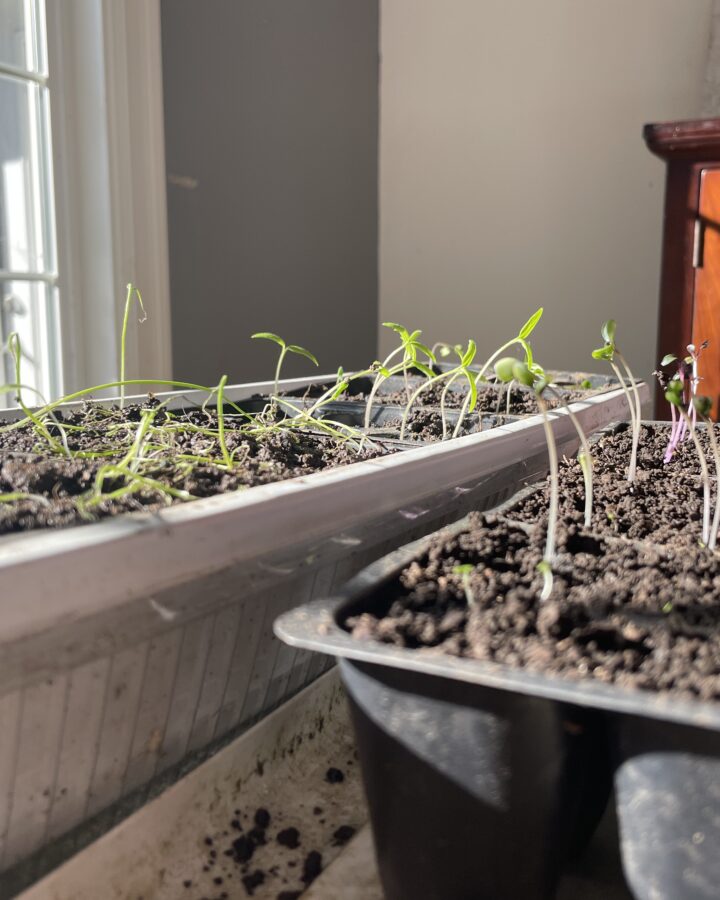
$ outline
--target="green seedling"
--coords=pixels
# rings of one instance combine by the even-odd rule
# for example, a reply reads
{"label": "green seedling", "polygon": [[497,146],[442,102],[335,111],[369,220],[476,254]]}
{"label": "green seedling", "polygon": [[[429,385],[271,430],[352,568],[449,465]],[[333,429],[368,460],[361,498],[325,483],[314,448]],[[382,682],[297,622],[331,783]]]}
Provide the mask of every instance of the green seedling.
{"label": "green seedling", "polygon": [[443,441],[447,436],[447,425],[445,407],[447,392],[455,381],[460,378],[464,378],[468,381],[469,391],[468,397],[469,401],[468,408],[469,413],[474,409],[477,401],[477,387],[475,381],[475,373],[471,371],[469,367],[472,363],[476,354],[476,346],[474,340],[469,340],[467,348],[462,353],[458,366],[451,370],[437,375],[433,375],[419,386],[410,397],[403,414],[400,432],[400,440],[404,439],[409,415],[412,407],[423,391],[435,384],[446,381],[441,396],[441,414],[443,426]]}
{"label": "green seedling", "polygon": [[[584,526],[590,528],[592,517],[593,495],[593,467],[591,447],[583,428],[567,402],[563,400],[551,383],[546,378],[544,389],[554,396],[564,407],[576,431],[580,444],[580,448],[578,452],[578,460],[583,474],[585,495]],[[505,357],[498,361],[495,366],[496,376],[501,383],[514,383],[514,368],[520,364],[518,360],[511,357]],[[539,382],[535,376],[532,387],[537,386]]]}
{"label": "green seedling", "polygon": [[217,392],[217,401],[216,406],[218,433],[218,441],[224,462],[229,471],[233,469],[233,461],[226,442],[225,435],[224,398],[224,391],[227,380],[227,375],[223,375],[218,385]]}
{"label": "green seedling", "polygon": [[[532,350],[528,340],[542,317],[544,309],[541,307],[526,321],[516,336],[512,338],[491,354],[475,377],[475,384],[476,390],[481,383],[487,380],[485,376],[488,370],[502,354],[515,345],[519,345],[525,353],[525,364],[530,372],[541,375],[543,370],[534,362]],[[468,412],[472,394],[468,394],[465,399],[452,436],[457,437],[461,430],[464,419]]]}
{"label": "green seedling", "polygon": [[57,441],[51,434],[43,421],[43,417],[31,411],[23,402],[22,391],[21,373],[22,351],[20,338],[17,332],[11,332],[7,341],[7,349],[13,358],[15,375],[15,383],[12,387],[17,389],[16,395],[18,404],[32,425],[36,435],[46,442],[52,452],[60,454],[71,455],[68,447],[66,434],[56,418],[54,423],[58,429],[61,436],[61,442]]}
{"label": "green seedling", "polygon": [[720,525],[720,457],[714,424],[710,418],[710,414],[712,407],[712,399],[706,396],[694,395],[693,400],[694,408],[697,414],[705,424],[709,440],[715,468],[716,483],[716,499],[712,522],[708,538],[707,545],[710,550],[715,550],[717,543],[718,532]]}
{"label": "green seedling", "polygon": [[[619,351],[615,341],[616,329],[616,321],[611,319],[604,322],[601,329],[604,345],[592,352],[592,358],[607,361],[610,365],[625,395],[631,419],[632,439],[632,446],[630,462],[627,475],[627,480],[633,483],[636,477],[637,457],[640,433],[641,413],[641,403],[635,379],[625,359]],[[624,369],[632,391],[632,397],[621,372],[614,360],[619,361]]]}
{"label": "green seedling", "polygon": [[578,459],[583,475],[585,496],[584,519],[584,527],[590,528],[592,519],[593,499],[593,463],[591,447],[583,428],[567,402],[563,400],[552,385],[548,384],[547,389],[557,400],[563,403],[564,408],[574,427],[580,442],[580,448],[578,452]]}
{"label": "green seedling", "polygon": [[275,343],[281,348],[276,368],[274,382],[274,394],[276,397],[279,393],[279,385],[282,366],[285,358],[288,353],[302,356],[311,361],[316,367],[319,366],[318,360],[311,352],[304,348],[293,344],[288,344],[280,337],[274,333],[264,332],[252,334],[251,339],[261,339],[270,341]]}
{"label": "green seedling", "polygon": [[683,406],[683,384],[677,379],[670,381],[665,392],[665,398],[672,405],[676,407],[683,420],[696,448],[700,465],[703,488],[703,509],[702,542],[709,547],[710,535],[710,483],[706,457],[692,422]]}
{"label": "green seedling", "polygon": [[0,493],[0,504],[7,503],[11,503],[30,500],[45,505],[49,505],[49,501],[44,496],[31,493],[21,492],[10,492],[6,493]]}
{"label": "green seedling", "polygon": [[120,346],[120,409],[124,408],[125,402],[125,391],[124,386],[126,379],[126,342],[130,315],[133,299],[136,299],[142,311],[142,316],[138,321],[142,324],[147,320],[147,316],[140,292],[132,284],[128,284],[124,312]]}
{"label": "green seedling", "polygon": [[511,371],[512,377],[519,383],[533,388],[543,421],[543,427],[547,445],[550,470],[550,496],[547,531],[545,549],[542,561],[538,565],[538,570],[543,576],[543,586],[540,597],[541,601],[547,600],[551,594],[553,583],[552,565],[555,557],[555,547],[559,500],[559,478],[557,449],[553,431],[549,421],[547,405],[542,395],[549,385],[549,379],[544,376],[537,376],[524,362],[516,362]]}
{"label": "green seedling", "polygon": [[453,573],[461,577],[462,588],[468,605],[473,609],[476,605],[476,601],[470,579],[475,570],[473,565],[468,563],[457,565],[452,569]]}
{"label": "green seedling", "polygon": [[458,344],[454,345],[441,341],[433,343],[431,350],[436,359],[439,357],[445,359],[449,358],[453,354],[459,358],[462,356],[463,350],[462,345]]}
{"label": "green seedling", "polygon": [[[430,379],[434,377],[432,369],[418,358],[420,354],[424,355],[430,364],[435,363],[435,357],[433,351],[419,340],[421,333],[420,329],[410,332],[405,328],[397,323],[385,322],[383,326],[395,332],[400,339],[400,345],[391,351],[382,363],[376,361],[371,368],[370,372],[375,372],[375,379],[368,397],[365,415],[365,429],[370,429],[373,402],[376,394],[383,381],[395,374],[403,373],[405,380],[406,393],[410,393],[407,378],[409,370],[417,370]],[[393,363],[394,359],[402,353],[400,362]]]}

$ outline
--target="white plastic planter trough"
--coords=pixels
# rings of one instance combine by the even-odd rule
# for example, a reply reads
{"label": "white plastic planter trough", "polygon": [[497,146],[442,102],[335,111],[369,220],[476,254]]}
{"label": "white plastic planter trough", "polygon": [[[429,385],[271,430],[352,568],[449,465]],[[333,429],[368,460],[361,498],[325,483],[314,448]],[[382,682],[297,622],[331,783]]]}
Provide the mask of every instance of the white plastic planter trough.
{"label": "white plastic planter trough", "polygon": [[[40,872],[113,821],[114,814],[142,801],[149,786],[165,783],[316,678],[332,661],[279,644],[272,634],[272,623],[282,611],[329,593],[373,559],[474,509],[488,509],[547,471],[547,457],[541,417],[534,416],[504,427],[292,480],[174,506],[155,514],[132,514],[77,528],[12,535],[0,539],[0,870],[12,877]],[[588,433],[628,416],[625,396],[617,388],[573,404],[572,408]],[[565,411],[553,412],[552,423],[560,452],[570,454],[578,447],[574,429]],[[228,398],[238,400],[269,391],[271,384],[257,383],[227,389]],[[173,394],[173,407],[203,401],[199,392]],[[308,380],[284,381],[284,390],[305,386]]]}

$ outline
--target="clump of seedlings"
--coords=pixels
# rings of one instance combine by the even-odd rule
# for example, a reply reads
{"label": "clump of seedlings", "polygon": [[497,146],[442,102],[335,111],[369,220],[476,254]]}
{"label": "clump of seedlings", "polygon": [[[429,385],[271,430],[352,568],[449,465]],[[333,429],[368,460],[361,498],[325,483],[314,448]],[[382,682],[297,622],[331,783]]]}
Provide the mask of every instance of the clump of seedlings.
{"label": "clump of seedlings", "polygon": [[[661,368],[654,373],[658,379],[664,391],[668,382],[660,369],[674,363],[678,364],[672,380],[680,383],[681,389],[680,393],[691,421],[695,425],[697,413],[694,402],[700,380],[698,364],[699,358],[703,350],[707,348],[709,342],[705,340],[698,348],[693,344],[687,345],[688,355],[683,359],[679,360],[672,354],[667,354],[661,362]],[[687,425],[685,419],[677,414],[675,404],[670,405],[672,422],[671,433],[664,457],[664,462],[669,463],[681,442],[687,438],[688,434]]]}
{"label": "clump of seedlings", "polygon": [[400,439],[403,441],[411,409],[423,391],[435,384],[445,382],[441,395],[440,406],[442,422],[442,440],[446,439],[448,432],[446,413],[446,396],[453,383],[460,378],[466,378],[468,385],[468,413],[473,411],[477,401],[477,387],[474,373],[469,368],[475,357],[477,348],[475,342],[470,338],[466,349],[460,353],[458,365],[452,369],[436,375],[432,375],[415,390],[409,398],[402,417],[400,433]]}
{"label": "clump of seedlings", "polygon": [[[610,319],[603,323],[601,333],[605,343],[602,347],[593,351],[592,355],[594,359],[604,360],[609,363],[626,397],[631,418],[632,440],[631,456],[627,476],[628,481],[633,483],[636,477],[637,457],[640,433],[641,413],[641,403],[634,376],[627,362],[618,349],[615,338],[617,326],[615,320]],[[630,386],[630,390],[617,364],[616,359],[625,371],[625,375]]]}
{"label": "clump of seedlings", "polygon": [[[522,348],[525,354],[525,362],[530,372],[538,371],[534,361],[531,347],[528,340],[541,318],[544,310],[540,306],[523,325],[516,336],[512,338],[491,354],[475,376],[475,393],[482,382],[487,382],[486,373],[497,359],[512,347],[518,345]],[[464,419],[468,412],[473,395],[470,391],[464,401],[452,437],[457,437],[460,433]]]}
{"label": "clump of seedlings", "polygon": [[[422,331],[418,330],[410,332],[404,327],[396,323],[386,322],[382,326],[394,331],[400,339],[400,344],[390,352],[383,362],[376,361],[367,372],[358,373],[355,377],[366,374],[375,374],[375,379],[368,397],[365,414],[365,428],[369,430],[371,421],[373,403],[378,390],[384,380],[394,375],[402,373],[405,380],[406,396],[410,396],[408,377],[409,371],[416,371],[422,373],[427,379],[433,379],[434,373],[430,366],[435,361],[435,356],[432,350],[419,340]],[[419,353],[427,359],[428,364],[419,359]],[[401,355],[400,361],[393,363],[393,359]]]}

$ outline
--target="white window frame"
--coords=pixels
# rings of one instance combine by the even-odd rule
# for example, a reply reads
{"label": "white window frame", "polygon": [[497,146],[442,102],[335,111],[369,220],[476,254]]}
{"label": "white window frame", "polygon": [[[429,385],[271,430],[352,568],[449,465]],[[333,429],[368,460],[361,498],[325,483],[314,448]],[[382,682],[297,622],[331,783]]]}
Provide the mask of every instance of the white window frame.
{"label": "white window frame", "polygon": [[141,290],[149,315],[144,325],[129,329],[127,345],[127,377],[172,378],[172,365],[161,49],[160,0],[46,0],[48,59],[52,131],[63,376],[65,392],[118,379],[119,341],[126,285],[130,281]]}

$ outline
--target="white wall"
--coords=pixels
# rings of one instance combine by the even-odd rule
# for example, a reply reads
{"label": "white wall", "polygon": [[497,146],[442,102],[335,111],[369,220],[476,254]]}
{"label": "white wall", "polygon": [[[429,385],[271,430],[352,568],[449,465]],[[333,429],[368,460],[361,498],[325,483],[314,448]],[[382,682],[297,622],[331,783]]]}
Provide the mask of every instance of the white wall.
{"label": "white wall", "polygon": [[551,368],[593,368],[588,352],[599,343],[599,323],[610,316],[619,319],[619,343],[642,374],[654,366],[665,166],[648,152],[640,135],[643,123],[699,115],[713,0],[381,0],[380,239],[380,321],[392,320],[423,329],[427,338],[458,341],[472,335],[487,353],[513,333],[536,306],[544,305],[547,313],[533,342],[541,362]]}

